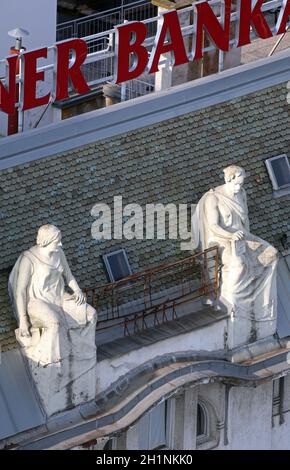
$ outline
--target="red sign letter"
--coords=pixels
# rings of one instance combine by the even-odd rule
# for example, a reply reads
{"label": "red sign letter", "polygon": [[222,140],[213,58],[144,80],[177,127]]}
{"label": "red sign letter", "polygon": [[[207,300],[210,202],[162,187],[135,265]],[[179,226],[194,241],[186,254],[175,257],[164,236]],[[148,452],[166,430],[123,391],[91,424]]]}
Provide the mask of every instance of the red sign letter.
{"label": "red sign letter", "polygon": [[[116,83],[119,83],[134,79],[143,73],[146,67],[148,60],[148,51],[142,44],[146,38],[147,33],[147,29],[145,24],[137,22],[132,22],[116,28],[117,30],[118,51],[117,60],[117,72]],[[131,54],[135,55],[133,66],[131,65]],[[131,40],[131,36],[133,36],[133,43]]]}
{"label": "red sign letter", "polygon": [[[175,66],[187,63],[189,61],[186,52],[183,39],[180,25],[178,15],[176,11],[171,11],[163,15],[163,19],[161,24],[158,29],[157,35],[155,41],[151,54],[148,66],[149,70],[149,73],[154,73],[158,71],[158,64],[160,59],[160,55],[170,52],[174,52],[174,64]],[[171,34],[170,35],[170,43],[165,44],[167,33]]]}
{"label": "red sign letter", "polygon": [[272,33],[268,25],[262,12],[261,11],[261,7],[263,3],[263,0],[258,0],[252,11],[252,0],[241,0],[239,7],[240,14],[239,27],[239,40],[237,46],[238,47],[251,43],[250,34],[250,25],[252,24],[260,38],[264,39],[272,37]]}
{"label": "red sign letter", "polygon": [[15,112],[16,96],[16,71],[18,56],[14,55],[6,59],[9,65],[9,92],[5,87],[0,79],[0,110],[8,114],[12,114]]}
{"label": "red sign letter", "polygon": [[229,49],[230,16],[231,10],[231,0],[224,0],[225,6],[225,12],[223,20],[224,30],[222,27],[213,11],[206,1],[195,6],[196,10],[196,41],[194,53],[193,60],[201,59],[203,55],[202,53],[203,33],[203,28],[205,28],[212,40],[218,48],[224,51],[228,51]]}
{"label": "red sign letter", "polygon": [[39,98],[36,97],[36,87],[37,81],[44,81],[44,71],[37,72],[37,58],[47,58],[47,48],[43,48],[38,50],[25,53],[24,56],[24,92],[23,111],[47,104],[51,95],[49,94]]}
{"label": "red sign letter", "polygon": [[[80,67],[84,62],[87,56],[87,45],[85,41],[81,39],[72,39],[60,44],[56,44],[57,50],[58,63],[57,70],[57,79],[56,100],[61,100],[69,97],[68,89],[69,79],[70,77],[74,89],[80,94],[88,93],[90,89],[82,74]],[[70,69],[69,67],[69,56],[72,49],[74,53],[74,62]]]}
{"label": "red sign letter", "polygon": [[284,33],[286,30],[286,26],[288,18],[290,14],[290,1],[288,0],[287,1],[286,5],[284,2],[284,4],[279,14],[279,15],[276,27],[277,33],[278,35]]}

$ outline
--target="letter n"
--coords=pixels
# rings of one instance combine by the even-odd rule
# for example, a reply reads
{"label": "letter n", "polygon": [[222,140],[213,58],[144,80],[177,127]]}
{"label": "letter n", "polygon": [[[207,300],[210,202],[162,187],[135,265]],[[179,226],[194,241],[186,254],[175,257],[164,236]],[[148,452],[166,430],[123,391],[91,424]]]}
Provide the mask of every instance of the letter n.
{"label": "letter n", "polygon": [[276,26],[276,30],[278,35],[286,32],[286,27],[288,18],[290,14],[290,0],[284,0],[283,5],[279,13],[279,15]]}
{"label": "letter n", "polygon": [[196,12],[195,17],[196,39],[195,48],[192,55],[194,60],[201,59],[203,55],[202,51],[203,41],[203,30],[205,29],[211,38],[214,44],[220,49],[226,52],[229,50],[230,28],[231,0],[224,0],[224,9],[223,28],[212,9],[207,2],[197,3],[195,6]]}
{"label": "letter n", "polygon": [[[169,52],[174,53],[174,62],[173,60],[175,66],[187,63],[189,61],[186,52],[183,39],[180,25],[178,15],[176,11],[173,11],[163,14],[163,19],[156,36],[155,44],[152,49],[148,66],[149,73],[154,73],[158,71],[158,65],[161,55]],[[166,37],[169,33],[170,37],[170,41],[166,42]]]}

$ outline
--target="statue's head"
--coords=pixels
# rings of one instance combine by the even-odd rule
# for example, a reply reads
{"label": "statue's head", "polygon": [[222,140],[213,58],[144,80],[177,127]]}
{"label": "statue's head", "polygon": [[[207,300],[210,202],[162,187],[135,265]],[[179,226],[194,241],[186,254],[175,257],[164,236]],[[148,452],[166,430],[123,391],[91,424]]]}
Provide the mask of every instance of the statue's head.
{"label": "statue's head", "polygon": [[225,182],[233,194],[234,194],[238,193],[241,189],[244,182],[245,174],[245,173],[244,169],[240,167],[235,165],[227,166],[224,170],[223,169]]}
{"label": "statue's head", "polygon": [[37,243],[37,245],[43,248],[49,247],[49,251],[58,251],[59,247],[62,246],[61,241],[61,233],[59,229],[55,226],[51,224],[47,224],[42,226],[41,226],[38,231],[36,243]]}

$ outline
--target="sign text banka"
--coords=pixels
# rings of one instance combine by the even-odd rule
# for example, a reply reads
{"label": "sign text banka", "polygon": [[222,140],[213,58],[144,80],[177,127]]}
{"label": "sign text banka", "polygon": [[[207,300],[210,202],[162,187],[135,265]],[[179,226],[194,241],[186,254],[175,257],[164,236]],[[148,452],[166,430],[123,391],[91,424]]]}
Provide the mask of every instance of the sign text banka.
{"label": "sign text banka", "polygon": [[[116,26],[116,45],[115,82],[119,84],[136,78],[146,72],[150,74],[158,72],[158,65],[162,54],[169,54],[173,66],[183,65],[191,61],[202,59],[203,53],[203,41],[204,31],[208,33],[214,45],[220,50],[225,52],[229,51],[232,0],[221,0],[224,4],[223,15],[219,20],[210,5],[205,1],[194,4],[194,28],[195,32],[192,49],[189,53],[185,46],[178,14],[175,9],[164,13],[158,27],[150,55],[144,43],[147,36],[147,24],[136,21]],[[37,62],[41,59],[46,59],[48,54],[48,48],[43,48],[23,53],[24,82],[23,87],[23,98],[20,109],[24,111],[48,104],[50,101],[63,100],[69,98],[69,83],[77,94],[84,94],[89,92],[90,88],[83,75],[81,68],[85,61],[88,54],[88,48],[84,39],[71,39],[66,41],[58,43],[54,46],[56,57],[52,90],[44,96],[37,96],[37,82],[45,80],[44,71],[38,71]],[[236,38],[236,47],[241,47],[250,43],[251,27],[255,30],[257,37],[266,39],[285,32],[290,11],[290,0],[284,0],[273,34],[262,11],[263,0],[257,0],[255,4],[252,0],[239,0],[238,5],[238,16]],[[17,105],[17,93],[15,92],[17,84],[18,56],[14,55],[7,57],[7,76],[4,84],[0,80],[0,111],[9,114],[13,114]]]}

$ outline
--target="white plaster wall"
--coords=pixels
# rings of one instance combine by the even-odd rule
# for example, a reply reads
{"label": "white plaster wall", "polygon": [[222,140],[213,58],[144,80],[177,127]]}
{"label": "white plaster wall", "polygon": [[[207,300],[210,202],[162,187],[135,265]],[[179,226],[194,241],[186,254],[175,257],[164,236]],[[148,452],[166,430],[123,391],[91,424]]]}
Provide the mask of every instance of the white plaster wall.
{"label": "white plaster wall", "polygon": [[279,422],[279,416],[275,416],[274,419],[274,426],[272,429],[272,447],[271,445],[272,450],[290,450],[290,412],[286,412],[288,413],[284,413],[284,423],[280,425]]}
{"label": "white plaster wall", "polygon": [[164,354],[171,354],[180,351],[214,351],[224,349],[224,333],[226,329],[227,320],[225,319],[211,325],[188,333],[164,340],[159,342],[128,353],[112,359],[104,360],[97,364],[97,373],[98,381],[97,392],[99,393],[107,388],[110,384],[114,382],[120,377],[137,367],[146,362]]}
{"label": "white plaster wall", "polygon": [[273,421],[274,425],[272,429],[272,450],[290,450],[290,374],[284,377],[285,383],[284,395],[283,404],[283,409],[286,411],[283,413],[284,423],[280,425],[279,423],[280,419],[280,416],[275,416]]}
{"label": "white plaster wall", "polygon": [[235,387],[231,388],[229,395],[228,424],[228,433],[229,445],[225,447],[221,444],[218,449],[225,448],[235,450],[256,450],[260,449],[271,450],[272,414],[272,382],[265,384],[261,385],[256,388],[240,387]]}
{"label": "white plaster wall", "polygon": [[[15,40],[7,35],[8,31],[17,27],[21,27],[29,31],[30,35],[23,40],[23,44],[28,50],[37,49],[46,46],[50,46],[54,44],[56,40],[56,28],[57,0],[1,0],[0,31],[0,59],[4,58],[9,55],[9,48],[15,44]],[[24,124],[24,129],[28,129],[34,126],[45,108],[41,107],[25,113]],[[52,73],[48,72],[46,75],[46,84],[39,83],[38,92],[44,95],[51,90],[52,82]],[[0,135],[6,135],[7,125],[7,116],[0,112]],[[52,112],[49,108],[39,126],[45,125],[52,122]],[[5,69],[0,65],[0,77],[5,73]]]}
{"label": "white plaster wall", "polygon": [[283,409],[286,411],[290,411],[290,373],[284,378],[285,382],[284,400]]}

